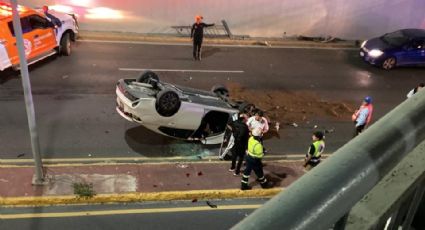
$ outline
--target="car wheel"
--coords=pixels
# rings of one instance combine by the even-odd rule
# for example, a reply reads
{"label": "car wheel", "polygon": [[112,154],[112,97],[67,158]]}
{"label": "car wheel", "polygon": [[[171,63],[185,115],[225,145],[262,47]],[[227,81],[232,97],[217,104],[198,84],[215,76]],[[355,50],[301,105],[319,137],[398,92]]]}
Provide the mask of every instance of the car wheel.
{"label": "car wheel", "polygon": [[214,85],[211,90],[214,93],[218,96],[221,97],[229,97],[229,91],[225,86],[221,85]]}
{"label": "car wheel", "polygon": [[137,78],[137,82],[142,83],[151,84],[151,86],[154,81],[156,83],[159,82],[159,78],[155,72],[149,70],[145,70],[145,71],[141,73],[141,75]]}
{"label": "car wheel", "polygon": [[242,113],[246,114],[250,116],[253,115],[253,114],[256,109],[255,105],[247,102],[244,102],[240,104],[238,110],[239,108],[239,112]]}
{"label": "car wheel", "polygon": [[382,64],[382,68],[388,70],[393,69],[396,65],[396,61],[395,57],[390,57],[386,59],[385,59],[383,63]]}
{"label": "car wheel", "polygon": [[60,43],[60,54],[64,55],[65,56],[69,56],[71,53],[71,42],[70,35],[69,33],[65,33],[62,37]]}
{"label": "car wheel", "polygon": [[181,101],[178,94],[175,91],[171,90],[163,90],[158,93],[156,99],[156,109],[158,113],[162,116],[167,117],[173,116],[176,112],[177,113],[181,105]]}

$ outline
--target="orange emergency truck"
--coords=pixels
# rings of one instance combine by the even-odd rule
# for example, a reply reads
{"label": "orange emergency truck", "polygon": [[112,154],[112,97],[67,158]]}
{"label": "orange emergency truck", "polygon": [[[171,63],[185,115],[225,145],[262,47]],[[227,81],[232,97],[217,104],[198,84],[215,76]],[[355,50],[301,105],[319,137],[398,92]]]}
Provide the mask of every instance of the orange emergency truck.
{"label": "orange emergency truck", "polygon": [[[25,51],[28,63],[31,64],[55,54],[70,55],[71,51],[71,41],[75,41],[78,31],[77,23],[75,17],[65,14],[54,12],[50,12],[62,22],[60,27],[55,26],[43,12],[24,6],[18,6],[19,15],[22,28]],[[12,19],[12,9],[10,4],[0,1],[0,71],[11,67],[15,69],[19,68],[19,62],[18,53]]]}

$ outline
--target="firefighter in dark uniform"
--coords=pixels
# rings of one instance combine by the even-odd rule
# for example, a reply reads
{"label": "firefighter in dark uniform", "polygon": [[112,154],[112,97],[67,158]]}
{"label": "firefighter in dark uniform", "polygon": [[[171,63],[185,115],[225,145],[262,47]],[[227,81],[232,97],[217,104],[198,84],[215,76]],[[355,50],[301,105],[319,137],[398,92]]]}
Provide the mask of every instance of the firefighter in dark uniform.
{"label": "firefighter in dark uniform", "polygon": [[261,129],[255,128],[257,129],[252,130],[252,136],[249,138],[246,158],[246,167],[243,173],[241,183],[241,190],[248,190],[252,188],[248,184],[249,178],[253,169],[257,177],[257,180],[260,184],[262,188],[269,188],[272,186],[267,180],[264,175],[263,168],[262,159],[264,155],[263,146],[260,141],[260,137],[262,133]]}
{"label": "firefighter in dark uniform", "polygon": [[203,38],[203,31],[204,27],[214,26],[214,24],[206,24],[203,22],[202,21],[203,17],[198,15],[195,18],[195,22],[192,26],[191,33],[191,37],[193,41],[193,56],[194,60],[201,60],[201,49]]}
{"label": "firefighter in dark uniform", "polygon": [[235,173],[233,174],[237,177],[240,173],[240,170],[247,148],[249,136],[249,131],[248,127],[245,122],[245,116],[244,114],[240,114],[237,120],[231,123],[229,126],[232,132],[232,134],[234,138],[234,145],[231,150],[232,154],[232,159],[231,168],[228,170]]}

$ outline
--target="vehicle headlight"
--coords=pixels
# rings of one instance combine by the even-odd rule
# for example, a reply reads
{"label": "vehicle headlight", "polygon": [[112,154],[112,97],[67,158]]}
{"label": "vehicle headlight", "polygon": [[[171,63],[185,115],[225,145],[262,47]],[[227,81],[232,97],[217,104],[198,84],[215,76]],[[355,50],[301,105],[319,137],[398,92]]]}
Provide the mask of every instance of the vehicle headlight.
{"label": "vehicle headlight", "polygon": [[362,48],[366,45],[367,41],[368,40],[366,40],[362,42],[360,47]]}
{"label": "vehicle headlight", "polygon": [[384,53],[380,50],[375,49],[371,50],[368,54],[370,54],[368,55],[375,58],[380,56]]}

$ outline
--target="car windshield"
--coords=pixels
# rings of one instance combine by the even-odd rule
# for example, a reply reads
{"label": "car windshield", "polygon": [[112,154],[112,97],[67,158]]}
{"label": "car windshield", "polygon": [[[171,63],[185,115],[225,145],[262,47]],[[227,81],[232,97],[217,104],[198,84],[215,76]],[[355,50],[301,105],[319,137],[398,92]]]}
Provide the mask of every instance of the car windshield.
{"label": "car windshield", "polygon": [[400,46],[406,43],[409,39],[409,38],[400,31],[395,31],[397,32],[390,33],[383,36],[382,39],[383,40],[387,43],[394,46]]}

